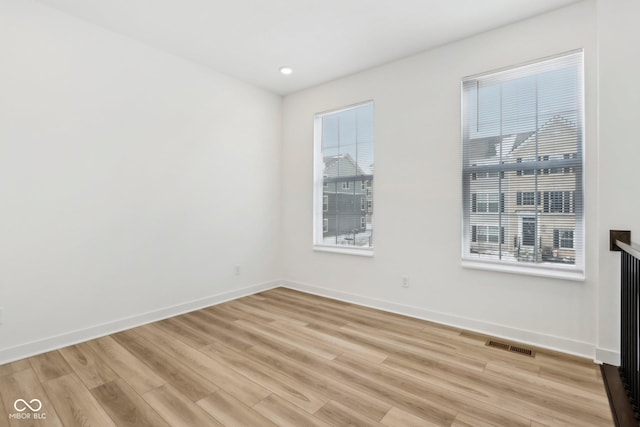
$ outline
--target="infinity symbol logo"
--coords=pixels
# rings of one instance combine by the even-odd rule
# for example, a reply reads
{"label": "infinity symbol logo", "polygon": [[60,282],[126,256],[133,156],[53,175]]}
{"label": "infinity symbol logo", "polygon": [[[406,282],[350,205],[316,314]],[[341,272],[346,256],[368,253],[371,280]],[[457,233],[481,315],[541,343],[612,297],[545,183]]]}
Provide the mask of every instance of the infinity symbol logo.
{"label": "infinity symbol logo", "polygon": [[[23,399],[17,399],[14,403],[14,409],[19,412],[23,412],[28,408],[33,412],[37,412],[41,410],[42,406],[41,400],[37,399],[33,399],[28,402]],[[19,406],[20,402],[22,404],[20,408]]]}

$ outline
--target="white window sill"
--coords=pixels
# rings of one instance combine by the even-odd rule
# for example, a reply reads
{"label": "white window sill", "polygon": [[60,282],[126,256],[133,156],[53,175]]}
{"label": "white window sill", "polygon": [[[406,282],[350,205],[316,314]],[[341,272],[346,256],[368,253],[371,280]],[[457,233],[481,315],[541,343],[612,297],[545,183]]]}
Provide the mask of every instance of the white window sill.
{"label": "white window sill", "polygon": [[563,267],[550,268],[546,266],[533,266],[521,265],[510,263],[499,263],[481,260],[462,259],[462,267],[465,268],[485,270],[533,276],[553,278],[557,279],[573,281],[585,281],[585,275],[583,270],[573,267],[561,268]]}
{"label": "white window sill", "polygon": [[360,249],[337,246],[321,246],[317,245],[313,246],[313,250],[319,252],[325,252],[342,254],[360,256],[369,257],[373,257],[374,253],[372,248],[364,248]]}

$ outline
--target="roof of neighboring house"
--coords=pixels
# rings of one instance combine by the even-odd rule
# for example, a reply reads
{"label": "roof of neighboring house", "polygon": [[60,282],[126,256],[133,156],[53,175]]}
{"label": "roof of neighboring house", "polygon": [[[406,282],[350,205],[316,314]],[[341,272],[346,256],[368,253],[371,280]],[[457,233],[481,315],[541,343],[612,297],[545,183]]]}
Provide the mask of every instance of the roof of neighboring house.
{"label": "roof of neighboring house", "polygon": [[535,135],[537,133],[534,131],[531,131],[527,132],[516,134],[516,138],[513,145],[513,149],[510,151],[514,151],[518,148],[524,143],[528,140],[529,140],[531,136]]}
{"label": "roof of neighboring house", "polygon": [[532,131],[520,133],[473,139],[469,141],[473,148],[471,149],[472,157],[480,159],[490,159],[498,156],[500,147],[502,144],[503,156],[512,152],[530,138],[536,132]]}
{"label": "roof of neighboring house", "polygon": [[346,161],[350,163],[357,172],[357,175],[364,175],[366,174],[362,169],[351,156],[350,154],[346,153],[332,156],[327,156],[323,157],[323,161],[325,166],[325,169],[330,167],[334,164],[341,161]]}
{"label": "roof of neighboring house", "polygon": [[483,159],[490,158],[497,156],[496,146],[497,148],[504,137],[498,136],[493,137],[477,138],[469,140],[469,146],[474,148],[470,148],[470,152],[474,158],[479,158]]}
{"label": "roof of neighboring house", "polygon": [[535,135],[541,133],[545,130],[550,128],[553,126],[562,125],[565,129],[572,130],[576,128],[575,124],[567,119],[561,116],[556,115],[550,119],[543,125],[539,128],[537,132],[530,132],[529,136],[518,143],[514,144],[512,152],[516,150],[522,145],[528,142],[535,140]]}
{"label": "roof of neighboring house", "polygon": [[477,138],[469,140],[471,147],[470,152],[475,159],[489,159],[499,156],[498,150],[502,144],[503,156],[508,153],[512,153],[526,143],[535,140],[534,136],[553,125],[561,124],[571,128],[575,128],[575,124],[560,116],[555,116],[550,119],[536,131],[530,131],[519,133],[506,135],[481,138]]}

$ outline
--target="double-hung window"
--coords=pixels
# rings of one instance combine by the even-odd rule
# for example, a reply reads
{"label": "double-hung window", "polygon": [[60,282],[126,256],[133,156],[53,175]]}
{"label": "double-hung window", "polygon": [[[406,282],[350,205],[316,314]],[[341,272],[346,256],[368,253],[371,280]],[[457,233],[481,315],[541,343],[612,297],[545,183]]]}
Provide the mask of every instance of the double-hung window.
{"label": "double-hung window", "polygon": [[354,106],[316,115],[315,119],[314,184],[314,245],[316,249],[341,251],[349,253],[370,254],[373,247],[373,180],[374,176],[373,103],[367,102]]}
{"label": "double-hung window", "polygon": [[462,80],[463,208],[463,258],[465,265],[579,278],[583,275],[584,262],[583,145],[583,53],[579,51],[507,69],[466,78]]}

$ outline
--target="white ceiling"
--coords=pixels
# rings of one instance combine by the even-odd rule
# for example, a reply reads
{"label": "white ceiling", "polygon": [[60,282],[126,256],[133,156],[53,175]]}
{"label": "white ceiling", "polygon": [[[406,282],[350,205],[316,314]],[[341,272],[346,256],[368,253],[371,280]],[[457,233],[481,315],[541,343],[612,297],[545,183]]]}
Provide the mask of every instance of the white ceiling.
{"label": "white ceiling", "polygon": [[[39,0],[45,4],[179,56],[187,58],[223,73],[279,94],[286,94],[416,53],[440,45],[570,4],[577,0],[187,0]],[[295,72],[289,76],[282,76],[278,70],[283,65],[291,66]]]}

